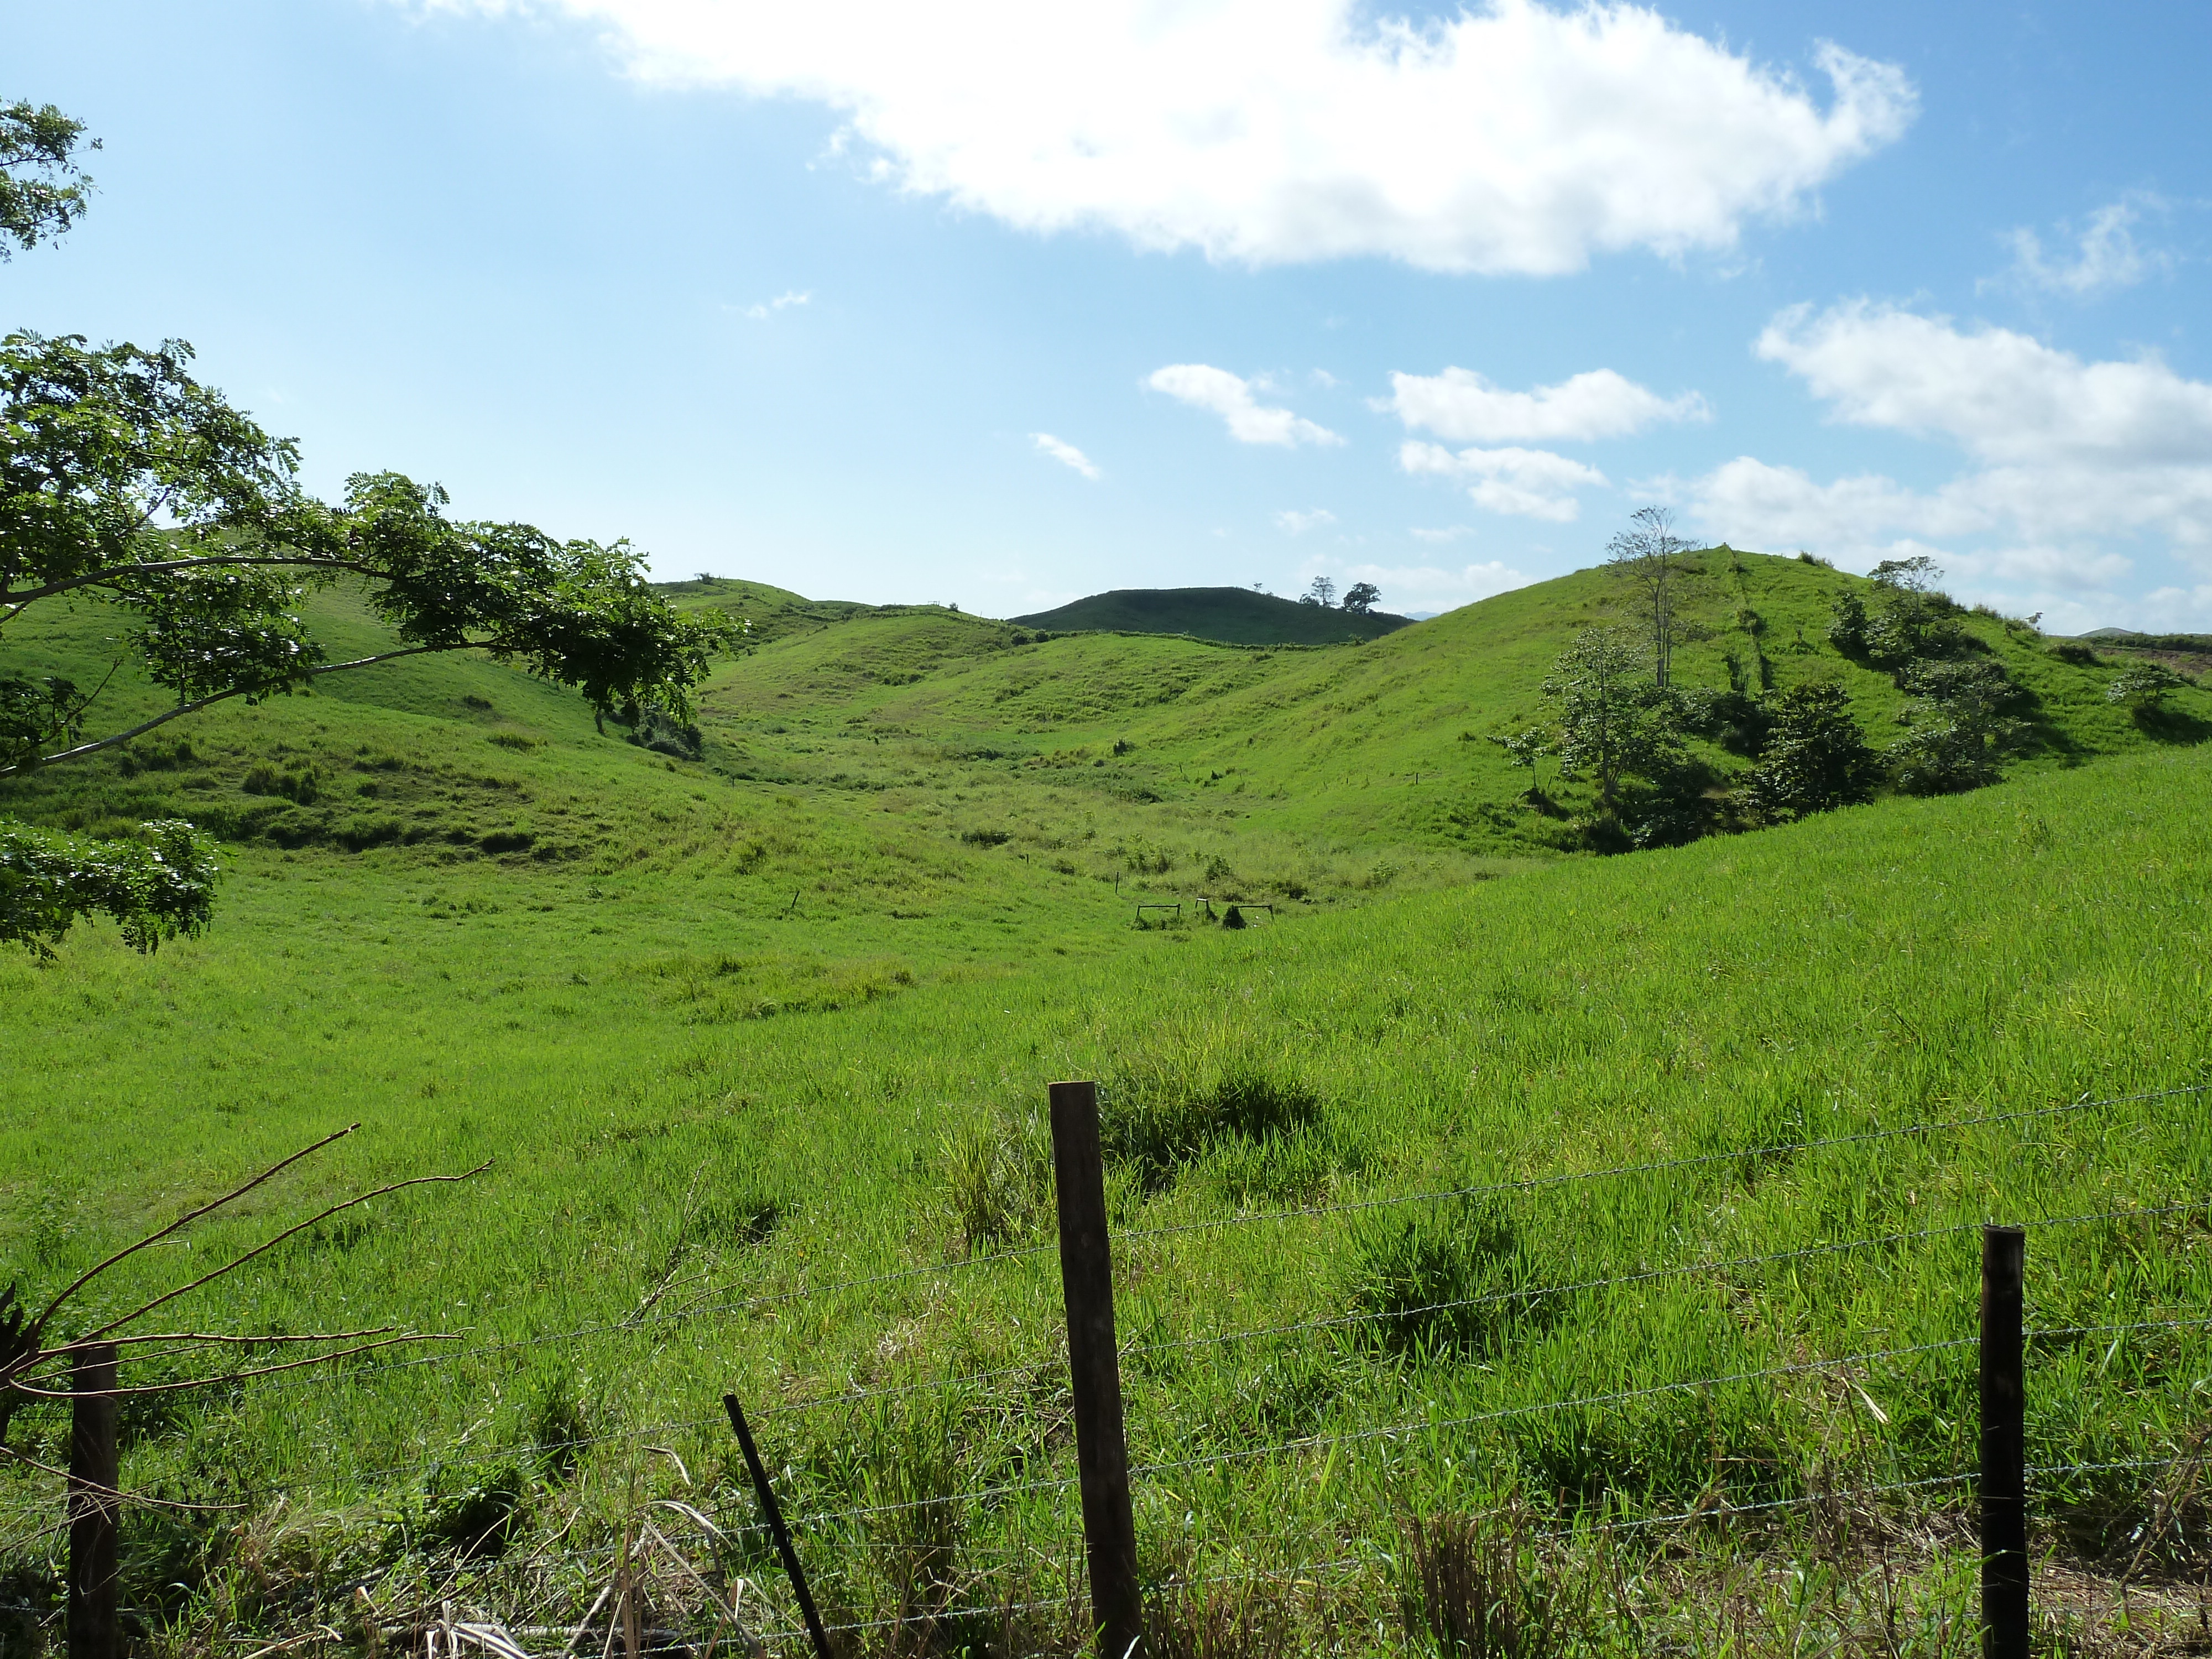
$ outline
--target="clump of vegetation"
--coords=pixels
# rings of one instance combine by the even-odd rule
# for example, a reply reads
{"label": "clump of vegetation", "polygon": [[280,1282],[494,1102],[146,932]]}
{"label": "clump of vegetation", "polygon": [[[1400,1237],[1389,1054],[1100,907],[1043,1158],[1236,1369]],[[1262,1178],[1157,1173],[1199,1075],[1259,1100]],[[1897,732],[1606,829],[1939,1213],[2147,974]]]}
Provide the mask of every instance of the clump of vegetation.
{"label": "clump of vegetation", "polygon": [[1468,1200],[1376,1212],[1355,1228],[1344,1270],[1346,1302],[1361,1320],[1349,1328],[1357,1340],[1395,1352],[1430,1358],[1452,1353],[1494,1356],[1516,1328],[1541,1322],[1559,1302],[1537,1288],[1547,1282],[1542,1262],[1509,1209],[1492,1200]]}
{"label": "clump of vegetation", "polygon": [[1266,1141],[1319,1121],[1323,1106],[1320,1096],[1287,1055],[1230,1036],[1218,1028],[1118,1067],[1101,1082],[1102,1144],[1109,1158],[1132,1165],[1144,1186],[1153,1189],[1171,1182],[1179,1169],[1224,1141]]}
{"label": "clump of vegetation", "polygon": [[1052,1212],[1052,1158],[1048,1137],[1039,1120],[999,1113],[961,1127],[947,1137],[942,1151],[946,1194],[968,1255],[986,1254],[1026,1239]]}
{"label": "clump of vegetation", "polygon": [[1815,683],[1793,688],[1772,702],[1770,727],[1760,747],[1761,758],[1746,778],[1741,793],[1747,808],[1763,820],[1785,822],[1871,799],[1881,777],[1881,763],[1850,714],[1848,698],[1839,687]]}

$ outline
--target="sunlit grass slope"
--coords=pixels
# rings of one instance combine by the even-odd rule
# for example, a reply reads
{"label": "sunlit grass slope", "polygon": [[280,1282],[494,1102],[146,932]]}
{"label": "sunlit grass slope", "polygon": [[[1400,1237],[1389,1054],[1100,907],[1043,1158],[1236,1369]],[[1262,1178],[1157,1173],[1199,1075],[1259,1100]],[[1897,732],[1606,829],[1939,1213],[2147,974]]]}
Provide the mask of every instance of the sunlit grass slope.
{"label": "sunlit grass slope", "polygon": [[[1954,1225],[2201,1201],[2212,1164],[2202,1103],[2182,1097],[1496,1198],[1441,1212],[1443,1232],[1493,1240],[1487,1256],[1431,1251],[1389,1212],[1141,1237],[1142,1230],[1279,1208],[1709,1153],[2207,1081],[2212,787],[2196,755],[2166,751],[2033,774],[1966,798],[1887,802],[1751,836],[1534,872],[1252,928],[1127,933],[1114,956],[945,971],[895,996],[746,1018],[701,934],[708,878],[665,865],[593,894],[583,876],[524,869],[479,884],[473,914],[438,902],[439,867],[252,852],[212,934],[143,962],[88,929],[48,968],[0,963],[10,1061],[0,1079],[0,1244],[33,1300],[118,1242],[341,1121],[363,1132],[181,1249],[137,1260],[97,1301],[113,1308],[353,1186],[495,1159],[476,1185],[381,1200],[362,1223],[318,1230],[191,1307],[197,1326],[270,1332],[392,1321],[470,1334],[470,1352],[440,1365],[233,1390],[143,1419],[125,1458],[130,1482],[247,1504],[234,1516],[134,1520],[137,1571],[222,1588],[170,1600],[210,1642],[322,1618],[314,1588],[433,1570],[441,1503],[506,1482],[529,1539],[565,1524],[564,1549],[607,1541],[630,1495],[678,1491],[672,1460],[635,1461],[645,1438],[687,1459],[690,1502],[744,1515],[714,1402],[732,1385],[757,1406],[799,1509],[851,1507],[1066,1472],[1051,1255],[782,1301],[757,1298],[963,1257],[957,1176],[983,1149],[1031,1170],[1044,1083],[1095,1075],[1107,1085],[1127,1336],[1146,1346],[1368,1309],[1423,1261],[1424,1285],[1552,1285],[1893,1233],[1916,1235],[1869,1251],[1660,1278],[1547,1298],[1473,1330],[1415,1322],[1387,1343],[1313,1329],[1131,1360],[1133,1455],[1191,1471],[1139,1484],[1146,1564],[1331,1560],[1394,1533],[1402,1508],[1474,1504],[1516,1486],[1547,1507],[1670,1510],[1716,1487],[1740,1501],[1802,1492],[1823,1460],[1871,1480],[1950,1474],[1971,1457],[1972,1358],[1941,1349],[1858,1374],[1879,1419],[1821,1381],[1749,1383],[1305,1452],[1219,1459],[1303,1436],[1474,1418],[1517,1404],[1952,1339],[1972,1331],[1973,1240]],[[2045,1344],[2031,1384],[2031,1461],[2119,1464],[2172,1451],[2199,1425],[2205,1334],[2186,1328]],[[2036,1234],[2030,1295],[2039,1326],[2195,1319],[2212,1292],[2202,1210]],[[1037,1492],[962,1506],[953,1542],[962,1573],[1018,1593],[1068,1551],[1069,1504]],[[814,1527],[808,1546],[833,1606],[867,1614],[896,1596],[896,1536],[863,1520]],[[194,1551],[263,1521],[278,1488],[303,1522],[249,1598]],[[2151,1510],[2146,1476],[2119,1468],[2087,1480],[2070,1551],[2116,1546]],[[847,1389],[976,1372],[988,1380],[863,1407],[797,1409]],[[1042,1240],[1046,1212],[1013,1180],[994,1211],[1001,1245]],[[52,1482],[19,1466],[8,1502],[52,1506]],[[58,1457],[61,1418],[30,1421],[26,1445]],[[558,1441],[651,1426],[568,1458]]]}

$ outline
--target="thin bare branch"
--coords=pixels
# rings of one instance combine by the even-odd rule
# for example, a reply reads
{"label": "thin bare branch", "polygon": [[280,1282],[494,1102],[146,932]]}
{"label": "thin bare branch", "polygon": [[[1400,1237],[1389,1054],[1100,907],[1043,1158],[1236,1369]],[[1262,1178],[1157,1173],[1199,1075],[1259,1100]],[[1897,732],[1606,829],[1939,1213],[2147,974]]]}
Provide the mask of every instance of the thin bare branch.
{"label": "thin bare branch", "polygon": [[418,1185],[457,1182],[471,1179],[491,1167],[492,1160],[488,1159],[472,1170],[459,1174],[414,1177],[376,1188],[331,1206],[288,1229],[223,1266],[163,1295],[77,1339],[78,1343],[88,1342],[125,1325],[161,1305],[231,1272],[322,1220],[381,1195]]}
{"label": "thin bare branch", "polygon": [[[85,757],[128,742],[173,720],[237,696],[274,691],[279,687],[246,686],[235,688],[173,708],[128,730],[40,758],[35,762],[0,768],[1,779],[35,766],[43,766]],[[325,664],[304,671],[300,678],[307,678],[368,666],[415,655],[456,650],[507,648],[507,642],[497,640],[462,640],[403,648],[336,664]]]}
{"label": "thin bare branch", "polygon": [[62,1400],[95,1398],[118,1399],[185,1391],[288,1371],[400,1344],[417,1342],[461,1341],[464,1336],[457,1333],[405,1334],[276,1365],[168,1383],[132,1386],[98,1391],[40,1388],[18,1378],[8,1385],[16,1392],[33,1398]]}
{"label": "thin bare branch", "polygon": [[76,1488],[122,1502],[188,1511],[221,1512],[243,1510],[246,1506],[241,1504],[200,1504],[160,1498],[108,1487],[84,1480],[68,1471],[47,1464],[0,1444],[0,1453],[13,1461],[74,1484]]}
{"label": "thin bare branch", "polygon": [[93,1279],[131,1255],[171,1235],[191,1222],[237,1200],[297,1162],[359,1128],[357,1122],[329,1135],[285,1158],[224,1195],[187,1213],[168,1225],[112,1255],[86,1272],[56,1296],[25,1333],[34,1346],[52,1316],[68,1298]]}
{"label": "thin bare branch", "polygon": [[[239,1346],[313,1342],[334,1342],[388,1334],[398,1328],[391,1325],[356,1330],[283,1335],[240,1335],[226,1334],[178,1332],[100,1338],[98,1345],[118,1346],[167,1341],[185,1343],[216,1343]],[[43,1350],[40,1357],[48,1358],[67,1354],[95,1344],[86,1339]]]}
{"label": "thin bare branch", "polygon": [[304,556],[240,555],[209,555],[186,558],[111,566],[28,590],[0,592],[0,605],[8,607],[8,621],[33,604],[86,588],[114,584],[137,576],[162,575],[198,568],[252,567],[296,568],[350,573],[374,578],[389,574],[350,560],[337,560]]}

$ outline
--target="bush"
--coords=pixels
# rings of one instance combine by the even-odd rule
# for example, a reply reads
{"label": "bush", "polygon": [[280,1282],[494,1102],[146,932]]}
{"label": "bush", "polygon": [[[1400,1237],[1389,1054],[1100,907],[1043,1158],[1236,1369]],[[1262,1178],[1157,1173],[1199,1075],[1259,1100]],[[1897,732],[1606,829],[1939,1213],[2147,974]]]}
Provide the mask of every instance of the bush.
{"label": "bush", "polygon": [[1851,716],[1846,695],[1835,685],[1811,684],[1791,688],[1772,702],[1773,727],[1763,760],[1748,775],[1742,792],[1746,805],[1759,818],[1784,822],[1870,799],[1880,775],[1880,763]]}
{"label": "bush", "polygon": [[2191,683],[2164,664],[2147,659],[2129,666],[2106,689],[2108,702],[2123,704],[2137,713],[2160,707],[2166,695],[2188,686]]}

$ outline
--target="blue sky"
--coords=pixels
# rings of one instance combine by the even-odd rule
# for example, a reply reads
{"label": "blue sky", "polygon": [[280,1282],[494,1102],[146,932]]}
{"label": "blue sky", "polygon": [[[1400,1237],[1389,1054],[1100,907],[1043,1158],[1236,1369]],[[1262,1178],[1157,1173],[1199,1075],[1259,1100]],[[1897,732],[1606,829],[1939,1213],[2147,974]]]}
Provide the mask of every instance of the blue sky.
{"label": "blue sky", "polygon": [[1957,592],[2063,629],[2212,626],[2212,167],[2200,88],[2212,19],[2203,7],[1699,3],[1694,9],[1361,7],[1325,0],[762,4],[688,0],[249,0],[227,4],[3,0],[7,95],[59,103],[101,137],[94,210],[69,237],[0,269],[14,326],[196,344],[202,374],[301,447],[316,489],[386,466],[445,482],[460,512],[640,544],[663,575],[744,574],[822,597],[941,601],[1006,616],[1112,586],[1374,580],[1389,608],[1432,611],[1592,562],[1632,510],[1664,501],[1693,534],[1867,568],[1880,557],[1930,551]]}

